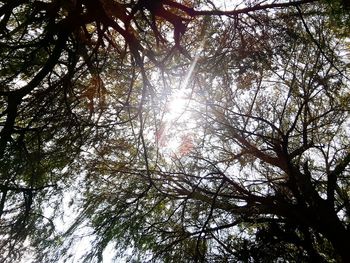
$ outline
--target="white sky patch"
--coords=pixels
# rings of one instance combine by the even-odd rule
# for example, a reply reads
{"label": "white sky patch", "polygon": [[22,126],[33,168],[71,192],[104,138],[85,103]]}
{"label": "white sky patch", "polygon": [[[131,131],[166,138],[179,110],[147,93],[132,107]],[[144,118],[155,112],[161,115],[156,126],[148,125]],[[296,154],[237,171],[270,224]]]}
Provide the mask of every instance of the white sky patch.
{"label": "white sky patch", "polygon": [[206,39],[204,38],[201,43],[187,73],[181,83],[178,83],[178,88],[173,91],[166,104],[165,114],[158,131],[157,137],[158,145],[162,153],[169,154],[170,156],[183,155],[190,149],[192,144],[191,133],[196,125],[195,120],[190,110],[195,107],[194,92],[190,87],[190,83],[194,73],[194,70],[198,61],[200,53],[203,48]]}
{"label": "white sky patch", "polygon": [[180,148],[183,141],[184,136],[188,133],[188,130],[192,128],[195,124],[190,111],[193,103],[191,99],[191,91],[188,89],[181,89],[172,95],[168,103],[164,120],[164,127],[162,127],[165,138],[163,138],[163,142],[162,149],[171,154],[176,153]]}

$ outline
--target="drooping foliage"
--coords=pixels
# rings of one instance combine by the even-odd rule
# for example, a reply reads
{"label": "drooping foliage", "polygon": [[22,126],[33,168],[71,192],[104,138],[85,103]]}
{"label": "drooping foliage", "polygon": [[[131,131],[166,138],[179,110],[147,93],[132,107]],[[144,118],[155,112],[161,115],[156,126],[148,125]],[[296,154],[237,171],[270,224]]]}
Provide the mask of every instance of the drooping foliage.
{"label": "drooping foliage", "polygon": [[[18,1],[1,1],[0,8],[0,128],[0,249],[2,262],[12,262],[27,257],[35,262],[77,262],[80,255],[82,262],[96,262],[113,257],[138,262],[348,262],[350,255],[345,240],[349,240],[349,118],[349,93],[348,80],[349,50],[346,27],[347,11],[334,13],[341,4],[324,1],[246,1],[236,6],[228,1],[123,1],[101,0],[53,1]],[[79,247],[80,240],[90,241],[87,249]]]}

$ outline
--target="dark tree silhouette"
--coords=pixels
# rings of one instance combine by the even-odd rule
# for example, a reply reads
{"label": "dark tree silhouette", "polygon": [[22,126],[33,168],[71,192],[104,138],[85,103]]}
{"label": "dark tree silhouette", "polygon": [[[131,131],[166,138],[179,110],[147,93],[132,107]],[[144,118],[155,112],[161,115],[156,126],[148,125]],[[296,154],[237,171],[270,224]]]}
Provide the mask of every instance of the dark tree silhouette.
{"label": "dark tree silhouette", "polygon": [[[65,259],[70,262],[76,234],[91,235],[91,250],[83,256],[85,261],[102,261],[104,249],[115,242],[115,254],[139,261],[192,262],[275,262],[350,262],[349,243],[349,154],[348,114],[349,110],[347,20],[346,2],[329,3],[325,1],[245,1],[240,5],[224,8],[225,1],[149,1],[77,0],[27,1],[0,1],[0,223],[0,259],[4,262],[14,262],[29,254],[37,262],[54,262]],[[60,230],[59,218],[65,215],[66,199],[70,199],[78,214],[70,227]],[[169,101],[180,91],[185,102],[177,116],[171,116]],[[179,144],[175,150],[168,146],[175,141]]]}

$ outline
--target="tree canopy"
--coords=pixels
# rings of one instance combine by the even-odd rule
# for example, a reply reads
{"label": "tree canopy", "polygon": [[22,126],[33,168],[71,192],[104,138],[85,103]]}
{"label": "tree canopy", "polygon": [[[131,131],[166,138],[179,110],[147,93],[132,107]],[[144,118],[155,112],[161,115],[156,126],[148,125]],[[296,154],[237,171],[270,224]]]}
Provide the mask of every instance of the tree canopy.
{"label": "tree canopy", "polygon": [[347,1],[283,0],[259,1],[161,0],[157,1],[135,0],[4,0],[0,4],[0,262],[107,262],[112,259],[133,262],[350,262],[350,214],[349,67],[350,63],[349,8]]}

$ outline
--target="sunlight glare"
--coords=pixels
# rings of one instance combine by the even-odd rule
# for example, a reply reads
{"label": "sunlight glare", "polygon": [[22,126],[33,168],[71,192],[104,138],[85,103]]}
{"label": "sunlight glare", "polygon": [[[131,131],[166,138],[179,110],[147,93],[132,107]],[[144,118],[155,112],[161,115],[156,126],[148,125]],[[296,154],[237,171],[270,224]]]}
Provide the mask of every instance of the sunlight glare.
{"label": "sunlight glare", "polygon": [[193,92],[189,89],[181,89],[176,92],[170,97],[166,106],[166,110],[161,127],[160,128],[158,140],[162,152],[168,154],[173,157],[175,156],[180,157],[186,154],[190,150],[192,143],[192,131],[195,126],[195,121],[192,116],[191,111],[194,102],[191,97]]}
{"label": "sunlight glare", "polygon": [[196,123],[191,113],[191,109],[193,109],[194,103],[193,97],[194,93],[192,89],[189,85],[193,75],[194,70],[198,62],[199,56],[205,42],[205,37],[201,42],[196,54],[183,80],[179,85],[178,89],[174,91],[168,99],[166,105],[165,114],[156,136],[157,137],[158,145],[162,153],[170,154],[170,156],[178,158],[188,154],[194,146],[193,139],[194,139],[194,135],[193,131],[196,125]]}
{"label": "sunlight glare", "polygon": [[186,116],[182,116],[186,114],[186,107],[187,109],[190,105],[190,98],[186,98],[186,94],[187,94],[185,90],[181,90],[172,95],[167,105],[167,108],[166,117],[169,121],[173,122],[181,118],[186,118]]}

